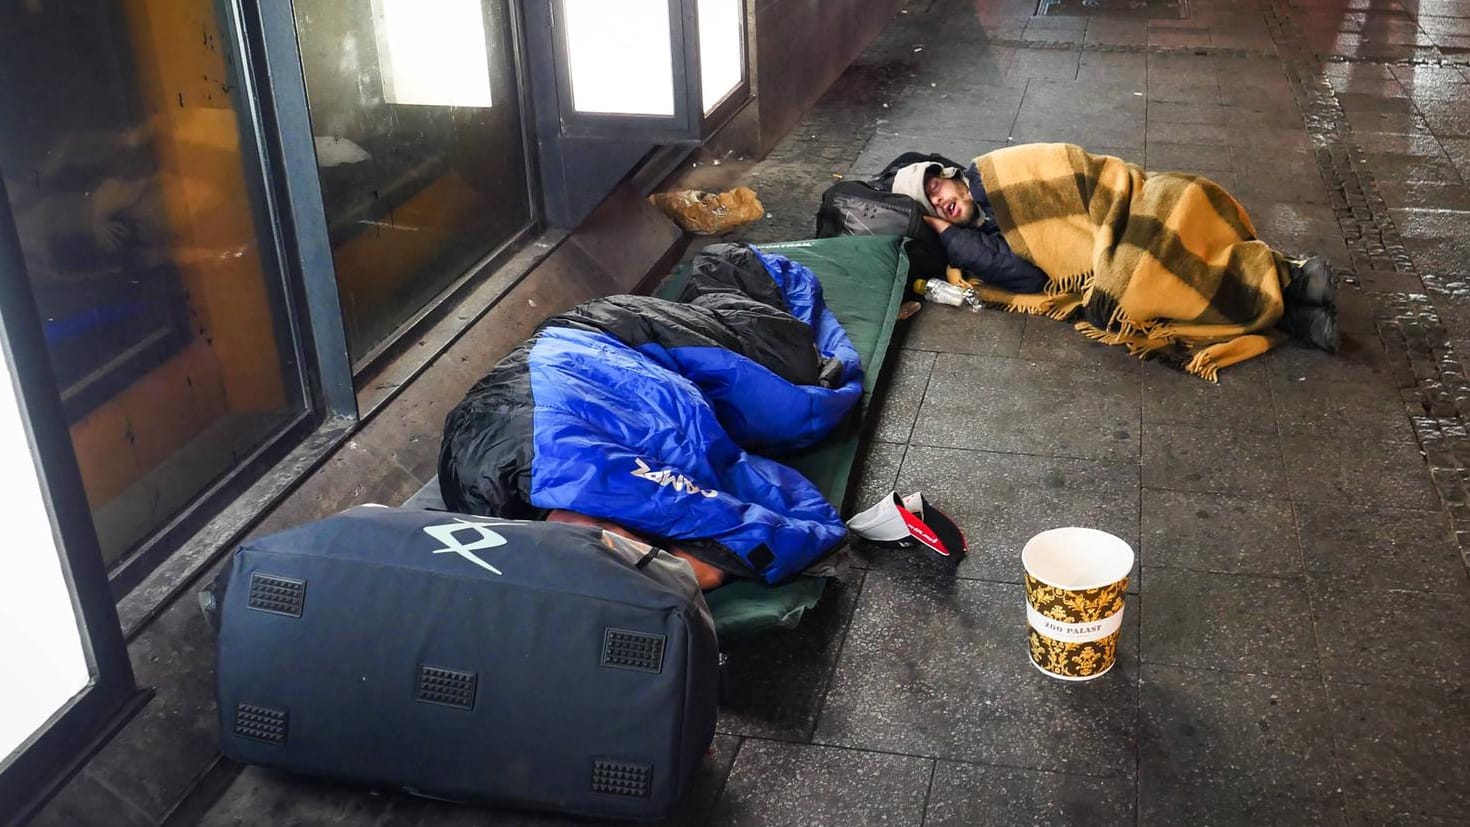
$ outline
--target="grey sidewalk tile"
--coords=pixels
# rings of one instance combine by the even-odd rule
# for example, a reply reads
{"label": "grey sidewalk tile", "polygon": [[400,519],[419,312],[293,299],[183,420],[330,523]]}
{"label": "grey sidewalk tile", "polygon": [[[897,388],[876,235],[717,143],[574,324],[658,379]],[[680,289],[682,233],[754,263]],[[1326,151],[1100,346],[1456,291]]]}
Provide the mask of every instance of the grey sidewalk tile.
{"label": "grey sidewalk tile", "polygon": [[1457,170],[1449,155],[1442,149],[1437,141],[1427,141],[1422,144],[1411,148],[1422,150],[1418,152],[1366,152],[1365,157],[1368,167],[1372,172],[1381,191],[1384,183],[1435,182],[1442,184],[1457,181]]}
{"label": "grey sidewalk tile", "polygon": [[859,511],[873,504],[877,498],[894,490],[907,446],[900,444],[870,440],[861,459],[856,467],[859,475],[859,479],[852,496],[852,509]]}
{"label": "grey sidewalk tile", "polygon": [[1108,673],[1089,682],[1069,683],[1045,676],[1031,664],[1027,648],[1023,590],[1020,586],[974,581],[895,577],[876,572],[870,576],[817,729],[816,742],[968,761],[1111,777],[1117,783],[1130,783],[1134,774],[1137,709],[1137,623],[1133,613],[1126,611],[1117,665]]}
{"label": "grey sidewalk tile", "polygon": [[1470,110],[1465,105],[1466,98],[1470,96],[1470,84],[1458,88],[1463,92],[1459,96],[1445,100],[1418,100],[1418,107],[1433,132],[1437,135],[1447,137],[1470,137]]}
{"label": "grey sidewalk tile", "polygon": [[1146,21],[1093,17],[1086,33],[1084,43],[1090,45],[1097,44],[1117,46],[1145,46],[1148,41],[1148,30]]}
{"label": "grey sidewalk tile", "polygon": [[1076,114],[1054,113],[1023,115],[1017,119],[1012,135],[1015,143],[1048,142],[1072,143],[1084,146],[1093,153],[1104,154],[1098,147],[1141,147],[1145,140],[1145,130],[1142,120],[1125,116],[1111,118],[1106,121],[1087,121],[1078,118]]}
{"label": "grey sidewalk tile", "polygon": [[1100,81],[1112,84],[1127,84],[1132,86],[1134,90],[1142,92],[1147,81],[1147,71],[1146,56],[1139,54],[1132,54],[1097,52],[1083,52],[1076,77],[1080,81]]}
{"label": "grey sidewalk tile", "polygon": [[[1220,124],[1213,124],[1174,122],[1164,119],[1151,112],[1148,119],[1146,138],[1148,143],[1160,143],[1222,147],[1228,145],[1224,126]],[[1219,168],[1229,168],[1229,155],[1228,150],[1222,153],[1217,148],[1216,155],[1223,154],[1224,164]]]}
{"label": "grey sidewalk tile", "polygon": [[1032,825],[1090,827],[1107,824],[1132,824],[1135,819],[1135,784],[1123,780],[980,764],[965,764],[939,760],[929,797],[924,827],[973,827],[977,825]]}
{"label": "grey sidewalk tile", "polygon": [[948,354],[939,355],[920,415],[925,428],[916,430],[912,442],[931,446],[1067,456],[1088,459],[1127,459],[1139,456],[1139,372],[1136,365],[1116,368],[1102,364],[1079,367],[1064,364]]}
{"label": "grey sidewalk tile", "polygon": [[1397,389],[1386,383],[1360,382],[1298,382],[1278,381],[1271,384],[1276,406],[1276,417],[1282,427],[1347,440],[1413,442],[1416,438],[1409,420],[1409,413]]}
{"label": "grey sidewalk tile", "polygon": [[[1110,369],[1125,370],[1131,367],[1138,370],[1138,360],[1128,354],[1126,348],[1103,345],[1086,338],[1069,323],[1040,316],[1026,316],[1019,357],[1031,361],[1060,362],[1090,366],[1101,364]],[[1116,156],[1127,159],[1126,154]],[[1141,158],[1141,153],[1133,157]]]}
{"label": "grey sidewalk tile", "polygon": [[1224,428],[1144,424],[1142,484],[1149,488],[1215,493],[1261,499],[1282,496],[1287,492],[1287,478],[1282,467],[1282,454],[1276,433],[1257,431],[1235,431]]}
{"label": "grey sidewalk tile", "polygon": [[1076,79],[1081,57],[1081,50],[1030,49],[1019,51],[1015,56],[1006,72],[1007,79],[1034,78]]}
{"label": "grey sidewalk tile", "polygon": [[1445,151],[1465,183],[1470,184],[1470,138],[1442,138],[1441,142]]}
{"label": "grey sidewalk tile", "polygon": [[1291,504],[1281,500],[1253,500],[1220,495],[1143,489],[1140,532],[1141,555],[1151,566],[1233,574],[1298,577],[1302,575],[1302,560]]}
{"label": "grey sidewalk tile", "polygon": [[1260,359],[1270,370],[1273,383],[1307,383],[1333,381],[1343,382],[1382,383],[1391,382],[1389,361],[1379,337],[1355,339],[1341,342],[1337,353],[1330,354],[1320,350],[1289,343],[1276,348]]}
{"label": "grey sidewalk tile", "polygon": [[1429,509],[1437,506],[1438,502],[1428,470],[1416,444],[1403,442],[1347,441],[1312,428],[1282,426],[1281,433],[1286,472],[1291,498],[1296,502],[1343,503],[1357,506]]}
{"label": "grey sidewalk tile", "polygon": [[1219,824],[1270,825],[1342,824],[1345,803],[1333,756],[1333,723],[1319,682],[1218,673],[1145,665],[1140,701],[1139,825]]}
{"label": "grey sidewalk tile", "polygon": [[1143,364],[1143,423],[1168,425],[1173,424],[1252,431],[1275,431],[1276,425],[1269,381],[1269,369],[1264,359],[1258,358],[1222,370],[1217,383],[1206,382],[1173,366],[1155,361]]}
{"label": "grey sidewalk tile", "polygon": [[[970,553],[959,568],[959,576],[1014,583],[1021,583],[1020,551],[1032,536],[1052,528],[1073,525],[1108,531],[1138,549],[1138,471],[1134,464],[929,448],[910,446],[899,475],[898,489],[902,495],[921,490],[930,502],[956,520],[970,543]],[[884,560],[874,559],[873,566],[912,568],[896,555]],[[1129,584],[1136,591],[1137,576]],[[915,561],[920,568],[929,564]]]}
{"label": "grey sidewalk tile", "polygon": [[899,352],[896,366],[882,393],[873,434],[874,439],[889,442],[903,443],[908,441],[928,385],[936,354],[906,349]]}
{"label": "grey sidewalk tile", "polygon": [[[200,822],[201,827],[221,827],[259,823],[264,818],[275,824],[378,824],[387,819],[396,799],[361,787],[287,774],[259,767],[245,767]],[[446,815],[484,820],[493,816],[485,810],[459,805],[437,805]]]}
{"label": "grey sidewalk tile", "polygon": [[1025,319],[1022,315],[986,309],[976,313],[965,309],[936,304],[927,304],[913,320],[903,346],[912,350],[987,356],[1015,357],[1019,355]]}
{"label": "grey sidewalk tile", "polygon": [[1418,589],[1470,595],[1470,582],[1450,523],[1444,512],[1390,509],[1367,509],[1342,505],[1299,503],[1295,508],[1307,574],[1315,578],[1336,581],[1351,581],[1373,589]]}
{"label": "grey sidewalk tile", "polygon": [[1470,189],[1458,180],[1458,176],[1452,169],[1438,181],[1409,181],[1389,177],[1389,172],[1379,172],[1375,167],[1375,173],[1380,175],[1376,182],[1379,194],[1389,208],[1421,208],[1459,210],[1463,211],[1470,210]]}
{"label": "grey sidewalk tile", "polygon": [[1463,644],[1470,636],[1470,606],[1462,591],[1452,594],[1394,589],[1385,584],[1309,579],[1314,621],[1324,677],[1333,682],[1385,684],[1408,688],[1433,685],[1464,686],[1470,663],[1470,649]]}
{"label": "grey sidewalk tile", "polygon": [[1349,124],[1354,131],[1410,133],[1429,132],[1430,128],[1426,118],[1417,112],[1346,112],[1346,116]]}
{"label": "grey sidewalk tile", "polygon": [[[259,814],[234,824],[314,824],[372,825],[376,827],[575,827],[588,824],[587,818],[472,805],[464,805],[396,794],[383,799],[390,805],[378,820],[343,818],[335,821],[276,819],[261,822]],[[649,823],[649,827],[691,827],[708,824],[741,741],[737,738],[717,734],[711,748],[711,753],[695,771],[686,790],[669,818]]]}
{"label": "grey sidewalk tile", "polygon": [[[1230,148],[1222,143],[1207,145],[1168,142],[1163,138],[1150,138],[1147,144],[1146,159],[1142,165],[1151,172],[1164,172],[1173,171],[1208,176],[1221,173],[1229,174],[1232,169]],[[1160,130],[1152,134],[1168,136],[1168,130]],[[1193,137],[1187,133],[1181,137]]]}
{"label": "grey sidewalk tile", "polygon": [[934,766],[930,759],[746,739],[741,747],[710,825],[726,827],[806,827],[810,825],[884,825],[888,827],[918,827],[923,823],[924,803]]}
{"label": "grey sidewalk tile", "polygon": [[1226,108],[1216,104],[1183,103],[1177,102],[1159,102],[1148,104],[1148,116],[1151,122],[1157,121],[1167,124],[1201,124],[1222,127],[1225,122]]}
{"label": "grey sidewalk tile", "polygon": [[720,712],[719,729],[722,733],[797,741],[809,741],[831,673],[864,582],[863,572],[855,572],[845,580],[830,581],[819,605],[808,613],[797,628],[741,640],[721,641],[724,653],[729,658],[723,679],[727,690]]}
{"label": "grey sidewalk tile", "polygon": [[[852,166],[850,177],[865,179],[873,178],[890,162],[905,152],[917,151],[942,155],[958,162],[967,163],[974,157],[1008,145],[1003,141],[979,141],[962,132],[942,134],[921,132],[884,131],[888,125],[884,125],[870,140]],[[811,211],[815,215],[815,205]]]}
{"label": "grey sidewalk tile", "polygon": [[1420,686],[1408,691],[1398,687],[1366,686],[1339,684],[1327,687],[1348,806],[1362,824],[1430,824],[1436,816],[1461,825],[1470,805],[1470,740],[1463,736],[1470,728],[1470,700],[1463,689],[1441,690]]}
{"label": "grey sidewalk tile", "polygon": [[1308,678],[1318,676],[1310,602],[1304,580],[1209,573],[1150,567],[1144,569],[1139,612],[1141,616],[1141,657],[1144,662],[1225,671]]}

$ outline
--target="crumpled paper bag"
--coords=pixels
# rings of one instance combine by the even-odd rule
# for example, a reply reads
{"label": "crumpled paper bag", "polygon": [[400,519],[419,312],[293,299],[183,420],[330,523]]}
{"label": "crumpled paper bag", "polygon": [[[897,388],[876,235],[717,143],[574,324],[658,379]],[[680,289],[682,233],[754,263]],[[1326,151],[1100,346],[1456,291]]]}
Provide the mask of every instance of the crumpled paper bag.
{"label": "crumpled paper bag", "polygon": [[753,190],[744,186],[719,194],[695,190],[687,190],[658,193],[649,196],[649,201],[687,231],[703,234],[719,234],[763,217],[766,211]]}

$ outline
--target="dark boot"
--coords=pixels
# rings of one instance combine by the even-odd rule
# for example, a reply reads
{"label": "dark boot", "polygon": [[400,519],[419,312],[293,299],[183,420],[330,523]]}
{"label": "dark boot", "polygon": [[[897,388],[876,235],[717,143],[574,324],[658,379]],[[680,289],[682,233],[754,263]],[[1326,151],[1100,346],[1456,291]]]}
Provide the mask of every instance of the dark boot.
{"label": "dark boot", "polygon": [[1338,338],[1335,308],[1314,306],[1300,304],[1287,307],[1282,320],[1282,326],[1291,337],[1300,343],[1316,347],[1328,352],[1336,352]]}
{"label": "dark boot", "polygon": [[1312,257],[1305,259],[1286,259],[1289,272],[1289,282],[1283,286],[1283,296],[1288,304],[1296,304],[1318,306],[1334,305],[1338,282],[1338,277],[1332,270],[1328,262],[1323,257]]}

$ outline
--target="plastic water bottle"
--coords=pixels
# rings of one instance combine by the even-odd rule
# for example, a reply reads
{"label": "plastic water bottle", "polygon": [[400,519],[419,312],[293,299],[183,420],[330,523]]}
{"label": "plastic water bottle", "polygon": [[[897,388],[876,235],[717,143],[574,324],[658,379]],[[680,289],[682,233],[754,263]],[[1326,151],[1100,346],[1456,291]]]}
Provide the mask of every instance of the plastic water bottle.
{"label": "plastic water bottle", "polygon": [[973,312],[978,312],[981,308],[980,300],[972,287],[952,284],[946,281],[931,279],[919,279],[914,282],[913,287],[914,291],[923,297],[926,301],[960,307],[965,307]]}

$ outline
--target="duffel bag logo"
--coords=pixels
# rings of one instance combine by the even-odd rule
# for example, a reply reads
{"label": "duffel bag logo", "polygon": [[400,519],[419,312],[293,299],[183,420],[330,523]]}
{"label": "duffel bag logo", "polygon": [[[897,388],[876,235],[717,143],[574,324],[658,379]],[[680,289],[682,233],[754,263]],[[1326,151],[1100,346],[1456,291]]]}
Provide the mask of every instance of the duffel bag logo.
{"label": "duffel bag logo", "polygon": [[[491,529],[492,526],[507,525],[509,523],[489,523],[472,521],[459,518],[453,523],[424,527],[423,531],[441,543],[445,547],[433,550],[433,554],[454,553],[480,567],[497,575],[503,574],[499,569],[486,562],[473,552],[505,545],[507,541],[503,536]],[[479,534],[478,538],[467,544],[461,542],[458,533],[471,529]]]}

